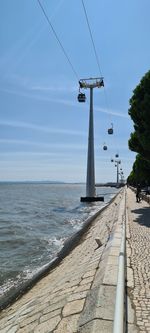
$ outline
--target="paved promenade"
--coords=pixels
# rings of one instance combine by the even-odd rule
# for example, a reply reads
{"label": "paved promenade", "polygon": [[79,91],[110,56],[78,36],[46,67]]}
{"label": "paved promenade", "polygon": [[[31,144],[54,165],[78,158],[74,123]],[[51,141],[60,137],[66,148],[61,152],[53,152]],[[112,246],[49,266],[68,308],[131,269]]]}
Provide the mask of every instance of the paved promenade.
{"label": "paved promenade", "polygon": [[127,212],[128,217],[127,240],[128,266],[128,293],[130,297],[132,304],[135,310],[135,319],[140,333],[146,332],[150,332],[150,205],[143,200],[139,203],[136,203],[135,193],[128,189],[127,190]]}
{"label": "paved promenade", "polygon": [[[84,235],[77,246],[64,258],[60,264],[36,284],[32,289],[13,304],[1,312],[0,317],[0,333],[111,333],[113,330],[113,326],[118,267],[118,260],[122,235],[122,225],[127,219],[127,260],[128,300],[127,333],[150,332],[150,296],[148,293],[149,283],[148,279],[149,265],[148,251],[149,252],[150,229],[148,225],[150,218],[148,220],[149,209],[149,205],[143,201],[138,204],[135,201],[135,194],[129,189],[127,189],[127,199],[123,188],[113,202],[96,217],[88,230]],[[145,220],[145,213],[148,215]]]}

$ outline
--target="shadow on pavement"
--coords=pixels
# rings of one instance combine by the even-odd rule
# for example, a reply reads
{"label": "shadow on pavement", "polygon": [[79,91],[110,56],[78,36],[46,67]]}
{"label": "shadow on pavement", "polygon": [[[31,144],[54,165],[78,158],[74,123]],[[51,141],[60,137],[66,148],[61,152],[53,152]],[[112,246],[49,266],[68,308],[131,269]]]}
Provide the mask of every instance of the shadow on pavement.
{"label": "shadow on pavement", "polygon": [[142,208],[131,210],[131,212],[138,215],[135,220],[135,218],[134,217],[133,222],[139,223],[139,224],[147,227],[150,228],[150,207],[145,207],[143,208]]}

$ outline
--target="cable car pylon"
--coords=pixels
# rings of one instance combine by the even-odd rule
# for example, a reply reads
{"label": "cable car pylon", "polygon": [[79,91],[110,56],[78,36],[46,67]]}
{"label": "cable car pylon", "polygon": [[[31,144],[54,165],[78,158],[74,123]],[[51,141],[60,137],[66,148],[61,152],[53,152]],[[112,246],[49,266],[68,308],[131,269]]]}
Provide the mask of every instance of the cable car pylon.
{"label": "cable car pylon", "polygon": [[[81,88],[82,89],[90,89],[90,104],[89,119],[89,123],[88,144],[87,165],[86,190],[86,195],[85,197],[81,197],[81,202],[103,201],[104,201],[104,197],[100,197],[96,196],[95,185],[95,175],[94,154],[94,134],[93,113],[93,89],[95,88],[99,88],[104,87],[104,83],[103,78],[90,78],[88,79],[81,79],[79,82],[79,92]],[[78,94],[78,98],[79,102],[83,102],[83,100],[80,100],[80,96]],[[85,94],[83,94],[84,96],[84,102],[85,100]]]}

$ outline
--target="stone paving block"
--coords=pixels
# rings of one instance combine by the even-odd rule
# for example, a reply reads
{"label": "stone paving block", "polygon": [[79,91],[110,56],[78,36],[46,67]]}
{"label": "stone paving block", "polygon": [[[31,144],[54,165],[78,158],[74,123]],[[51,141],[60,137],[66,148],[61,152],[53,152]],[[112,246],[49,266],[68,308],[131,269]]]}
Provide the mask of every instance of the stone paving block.
{"label": "stone paving block", "polygon": [[129,245],[128,246],[128,242],[126,248],[126,253],[129,258],[131,255],[131,249]]}
{"label": "stone paving block", "polygon": [[131,324],[134,324],[135,320],[135,311],[132,306],[131,301],[128,295],[127,297],[127,322]]}
{"label": "stone paving block", "polygon": [[72,280],[72,276],[71,275],[73,274],[69,274],[66,276],[65,277],[63,281],[63,283],[59,281],[58,285],[56,287],[54,291],[53,289],[53,292],[57,291],[61,291],[65,289],[70,288],[79,283],[80,279],[79,277],[75,279]]}
{"label": "stone paving block", "polygon": [[59,322],[60,322],[61,318],[60,316],[55,316],[57,317],[52,318],[45,322],[41,323],[35,328],[34,333],[48,333],[55,329]]}
{"label": "stone paving block", "polygon": [[81,312],[83,310],[84,302],[85,304],[85,299],[80,299],[82,300],[76,300],[68,303],[64,306],[63,311],[62,313],[64,317],[74,314]]}
{"label": "stone paving block", "polygon": [[20,317],[18,321],[21,328],[28,325],[29,324],[39,319],[41,315],[40,311],[39,313],[36,313],[35,315],[28,317],[27,316],[24,320],[21,316],[21,319]]}
{"label": "stone paving block", "polygon": [[119,229],[115,228],[117,229],[115,232],[114,238],[112,239],[120,239],[121,241],[122,233],[122,228],[117,228]]}
{"label": "stone paving block", "polygon": [[115,303],[116,295],[116,286],[109,286],[101,285],[99,290],[98,293],[97,303],[96,306],[95,317],[107,320],[112,320],[113,322],[114,316]]}
{"label": "stone paving block", "polygon": [[[126,230],[127,239],[128,238],[130,238],[130,231],[128,221],[128,215],[127,217]],[[126,206],[126,208],[127,208],[127,207]]]}
{"label": "stone paving block", "polygon": [[38,321],[35,321],[31,323],[21,328],[20,327],[18,331],[18,328],[16,332],[19,333],[30,333],[34,331],[34,330],[38,325]]}
{"label": "stone paving block", "polygon": [[126,260],[126,266],[130,268],[131,266],[131,261],[129,257],[127,257]]}
{"label": "stone paving block", "polygon": [[58,295],[60,294],[56,295],[50,295],[49,298],[49,304],[48,305],[43,312],[47,309],[50,308],[48,307],[55,303],[63,302],[64,301],[65,302],[67,296],[63,295]]}
{"label": "stone paving block", "polygon": [[84,285],[92,282],[94,278],[93,275],[92,277],[88,277],[81,280],[80,285]]}
{"label": "stone paving block", "polygon": [[77,333],[78,329],[78,320],[80,315],[78,314],[79,315],[75,314],[77,315],[72,315],[68,317],[63,318],[60,322],[57,328],[54,332],[55,333]]}
{"label": "stone paving block", "polygon": [[73,281],[71,276],[69,283],[68,281],[68,286],[71,287],[77,286],[79,283],[81,279],[81,277],[77,277],[79,278],[75,279]]}
{"label": "stone paving block", "polygon": [[94,319],[96,320],[93,320],[83,326],[79,328],[78,333],[112,333],[112,331],[113,325],[111,321],[107,321],[99,319]]}
{"label": "stone paving block", "polygon": [[61,291],[60,290],[59,295],[63,295],[68,294],[74,291],[76,287],[76,284],[75,286],[68,288],[63,288],[65,289]]}
{"label": "stone paving block", "polygon": [[128,333],[139,333],[139,329],[133,324],[128,324]]}
{"label": "stone paving block", "polygon": [[66,303],[66,298],[63,298],[61,301],[54,303],[50,305],[50,303],[45,309],[44,307],[43,314],[49,313],[47,312],[51,312],[58,309],[63,307]]}
{"label": "stone paving block", "polygon": [[18,328],[18,326],[16,325],[12,327],[12,325],[11,325],[9,326],[8,326],[5,328],[0,329],[0,333],[16,333]]}
{"label": "stone paving block", "polygon": [[127,283],[128,287],[133,288],[134,288],[134,279],[133,272],[132,268],[128,267],[127,268]]}
{"label": "stone paving block", "polygon": [[104,272],[105,268],[101,267],[98,269],[93,282],[92,285],[91,289],[93,289],[97,287],[101,284],[102,284],[104,275]]}
{"label": "stone paving block", "polygon": [[95,275],[96,271],[96,269],[92,270],[90,270],[86,272],[83,276],[83,278],[91,277]]}
{"label": "stone paving block", "polygon": [[[38,303],[36,299],[35,306],[31,305],[31,307],[28,303],[28,305],[26,304],[22,306],[19,307],[16,311],[14,316],[17,317],[21,316],[28,315],[36,308],[34,307],[41,306],[41,304],[39,304],[39,301]],[[45,306],[44,304],[43,307]]]}
{"label": "stone paving block", "polygon": [[88,322],[94,319],[95,317],[95,313],[97,302],[99,287],[95,287],[95,288],[90,290],[87,295],[85,304],[84,309],[81,314],[80,317],[79,322],[79,326],[83,326],[84,325]]}
{"label": "stone paving block", "polygon": [[78,293],[71,294],[67,299],[68,302],[70,302],[74,300],[77,300],[81,299],[86,298],[86,297],[88,290],[85,290],[87,291],[83,291]]}
{"label": "stone paving block", "polygon": [[51,312],[46,313],[48,314],[41,315],[40,319],[40,323],[41,323],[50,319],[56,316],[61,314],[62,308],[60,308]]}
{"label": "stone paving block", "polygon": [[110,285],[117,285],[118,269],[118,265],[112,265],[110,264],[106,266],[105,274],[104,275],[103,284]]}
{"label": "stone paving block", "polygon": [[119,238],[113,238],[112,243],[111,241],[111,246],[118,247],[120,247],[121,243],[121,237]]}
{"label": "stone paving block", "polygon": [[74,293],[80,292],[83,291],[89,290],[91,286],[91,283],[87,283],[89,284],[85,284],[77,287],[76,288],[74,291]]}
{"label": "stone paving block", "polygon": [[117,256],[118,258],[120,251],[120,246],[112,246],[110,249],[109,255],[110,254],[112,256]]}
{"label": "stone paving block", "polygon": [[[41,303],[38,305],[37,305],[31,309],[31,311],[27,314],[25,315],[28,316],[32,316],[37,313],[44,311],[44,309],[45,309],[49,306],[49,302],[43,304]],[[23,314],[17,315],[17,311],[16,310],[15,316],[17,317],[21,317],[22,315]]]}
{"label": "stone paving block", "polygon": [[13,322],[15,321],[14,318],[14,316],[11,316],[11,321],[7,319],[7,317],[2,318],[0,322],[0,329],[2,329],[3,327],[3,330],[6,326],[10,326],[11,327]]}
{"label": "stone paving block", "polygon": [[108,256],[107,265],[109,265],[109,264],[117,266],[118,264],[118,260],[119,260],[118,256],[110,255]]}

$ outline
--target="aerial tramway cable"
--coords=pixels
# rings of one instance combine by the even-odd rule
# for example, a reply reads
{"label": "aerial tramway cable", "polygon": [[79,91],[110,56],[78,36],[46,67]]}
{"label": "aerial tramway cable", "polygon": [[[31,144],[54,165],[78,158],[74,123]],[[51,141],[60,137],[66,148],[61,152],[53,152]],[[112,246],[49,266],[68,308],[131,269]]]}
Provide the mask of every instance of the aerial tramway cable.
{"label": "aerial tramway cable", "polygon": [[91,39],[95,55],[97,64],[99,69],[100,76],[102,77],[102,74],[100,66],[99,60],[96,49],[94,41],[92,34],[91,28],[90,26],[88,17],[84,2],[85,1],[81,0],[82,2],[83,7],[87,23]]}
{"label": "aerial tramway cable", "polygon": [[46,13],[45,9],[44,9],[43,5],[42,5],[40,0],[37,0],[38,3],[48,23],[54,35],[62,50],[72,70],[77,80],[79,81],[79,78],[77,73],[73,66],[71,61],[70,60],[69,55],[68,57],[67,53],[64,48],[54,28],[47,14]]}
{"label": "aerial tramway cable", "polygon": [[[79,77],[68,55],[65,49],[56,32],[45,10],[40,0],[37,0],[38,3],[52,31],[57,41],[65,56],[74,74],[74,75],[79,82]],[[99,60],[95,45],[94,40],[92,35],[92,31],[90,25],[87,13],[85,5],[83,0],[81,0],[82,2],[82,4],[88,27],[88,28],[90,35],[93,47],[95,56],[99,71],[100,75],[101,76],[102,76],[102,72],[100,66]],[[104,86],[105,100],[106,104],[108,104],[105,88]],[[82,97],[82,102],[85,102],[85,98]]]}
{"label": "aerial tramway cable", "polygon": [[[85,15],[88,28],[92,43],[94,51],[97,64],[99,71],[100,76],[103,76],[102,73],[99,60],[95,45],[94,40],[92,33],[92,32],[89,21],[86,8],[84,1],[85,0],[81,0],[84,12]],[[104,90],[105,102],[107,111],[109,109],[108,104],[108,97],[106,93],[106,89],[104,85]],[[113,134],[113,125],[111,121],[111,132],[109,128],[108,130],[108,134]]]}

